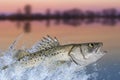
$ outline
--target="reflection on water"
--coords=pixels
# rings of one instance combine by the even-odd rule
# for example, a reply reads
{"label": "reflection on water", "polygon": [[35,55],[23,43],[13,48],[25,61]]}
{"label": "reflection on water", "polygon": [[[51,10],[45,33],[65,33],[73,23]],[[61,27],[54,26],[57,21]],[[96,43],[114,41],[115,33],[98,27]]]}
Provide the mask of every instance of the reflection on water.
{"label": "reflection on water", "polygon": [[25,22],[24,25],[24,32],[29,33],[31,30],[31,24],[29,22]]}
{"label": "reflection on water", "polygon": [[[54,25],[58,25],[62,24],[67,25],[71,25],[73,27],[79,26],[78,27],[83,24],[87,25],[97,23],[98,24],[107,25],[111,27],[114,27],[118,22],[119,24],[119,20],[117,19],[84,19],[86,20],[78,19],[67,19],[59,20],[61,19],[58,19],[54,20]],[[23,22],[18,21],[16,26],[19,28],[22,22],[23,24],[24,22],[24,31],[26,32],[30,32],[30,28],[31,24],[30,25],[31,21],[27,21]],[[45,19],[46,25],[45,23],[46,27],[49,27],[51,23],[52,20],[47,19],[46,21]]]}
{"label": "reflection on water", "polygon": [[[70,26],[75,27],[79,27],[83,24],[87,25],[97,23],[98,24],[99,23],[103,25],[104,27],[104,25],[108,25],[110,27],[115,27],[115,25],[119,23],[119,21],[115,19],[88,19],[84,20],[78,19],[66,19],[62,20],[59,19],[55,20],[54,21],[54,25],[60,25],[61,24]],[[17,23],[16,27],[19,29],[21,26],[21,24],[24,24],[23,27],[24,32],[29,33],[31,30],[31,21],[27,21],[23,22],[17,21]],[[45,19],[46,25],[45,23],[46,27],[50,27],[51,23],[52,25],[53,20],[48,20],[50,19],[46,20]]]}
{"label": "reflection on water", "polygon": [[21,24],[20,22],[17,22],[16,26],[19,30],[21,28],[19,27],[23,27],[23,31],[26,33],[29,33],[31,30],[31,25],[29,21],[25,22],[22,23],[25,25],[21,26]]}
{"label": "reflection on water", "polygon": [[[78,21],[80,20],[74,21],[76,20],[68,20],[62,21],[60,20],[56,21],[52,21],[48,20],[50,21],[44,21],[38,22],[40,21],[36,21],[28,22],[30,21],[17,22],[1,21],[0,24],[0,50],[6,50],[11,43],[13,41],[14,41],[17,36],[24,32],[26,33],[21,39],[18,44],[17,47],[20,48],[24,45],[26,47],[31,47],[35,42],[39,40],[44,36],[49,35],[54,37],[55,36],[58,38],[61,44],[74,43],[90,42],[99,41],[104,43],[103,49],[108,51],[108,54],[102,58],[99,63],[99,74],[100,80],[103,80],[102,76],[106,75],[107,76],[111,76],[105,79],[106,80],[110,80],[110,79],[114,80],[113,77],[117,78],[115,79],[118,80],[119,78],[119,74],[116,74],[120,72],[120,63],[119,65],[120,60],[119,55],[120,57],[119,51],[120,53],[120,38],[119,33],[120,35],[120,30],[119,23],[116,23],[116,19],[115,22],[111,23],[111,20],[109,21],[110,25],[105,25],[107,24],[106,21],[102,20],[96,20],[96,22],[100,22],[106,24],[104,25],[103,25],[95,23],[91,24],[95,20]],[[77,27],[74,26],[79,26]],[[117,25],[114,25],[115,24]],[[110,74],[111,73],[113,74]],[[113,75],[114,74],[116,75]]]}
{"label": "reflection on water", "polygon": [[[66,39],[66,40],[62,40],[63,44],[64,42],[64,41],[68,42],[67,40],[70,40],[74,42],[78,42],[96,41],[104,41],[108,42],[106,43],[111,42],[113,45],[115,45],[118,43],[114,43],[114,44],[112,42],[114,41],[116,42],[120,40],[120,37],[116,34],[119,34],[119,23],[116,22],[116,20],[107,20],[108,21],[105,20],[96,20],[96,22],[100,22],[104,24],[104,25],[102,25],[97,23],[96,24],[94,20],[88,20],[88,19],[83,21],[79,20],[74,20],[70,19],[72,20],[58,20],[54,21],[54,20],[38,21],[19,21],[15,22],[3,21],[0,22],[0,36],[2,36],[2,38],[0,42],[4,40],[4,36],[5,38],[5,39],[8,43],[7,36],[9,36],[9,39],[14,39],[16,34],[16,36],[17,36],[19,32],[19,34],[23,32],[31,34],[36,36],[31,36],[34,37],[36,41],[37,40],[43,36],[47,35],[51,35],[59,37]],[[106,22],[109,22],[110,25],[105,25],[108,23]],[[12,37],[14,34],[14,38]],[[33,39],[32,43],[34,41]],[[9,26],[11,27],[8,27]],[[65,37],[66,36],[68,37]],[[79,36],[81,37],[78,37]],[[107,38],[107,41],[106,40]]]}

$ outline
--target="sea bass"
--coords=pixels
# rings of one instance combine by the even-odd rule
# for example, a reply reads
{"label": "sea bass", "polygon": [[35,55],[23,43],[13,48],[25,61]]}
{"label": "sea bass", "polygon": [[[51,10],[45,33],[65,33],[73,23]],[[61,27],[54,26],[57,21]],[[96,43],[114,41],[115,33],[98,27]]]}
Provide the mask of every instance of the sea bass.
{"label": "sea bass", "polygon": [[[24,51],[26,50],[18,50],[14,56],[15,59],[16,57],[16,61],[13,65],[21,66],[22,67],[27,68],[31,68],[37,66],[42,63],[45,59],[49,59],[47,60],[53,59],[54,61],[58,61],[62,62],[71,61],[78,65],[87,65],[92,63],[100,59],[105,54],[100,50],[103,45],[103,43],[101,42],[94,42],[84,43],[74,44],[70,44],[60,45],[58,40],[56,39],[58,38],[53,38],[49,36],[48,36],[46,37],[45,37],[31,48],[31,49]],[[7,68],[9,66],[5,66],[3,69]],[[73,52],[76,50],[77,50],[77,52]]]}

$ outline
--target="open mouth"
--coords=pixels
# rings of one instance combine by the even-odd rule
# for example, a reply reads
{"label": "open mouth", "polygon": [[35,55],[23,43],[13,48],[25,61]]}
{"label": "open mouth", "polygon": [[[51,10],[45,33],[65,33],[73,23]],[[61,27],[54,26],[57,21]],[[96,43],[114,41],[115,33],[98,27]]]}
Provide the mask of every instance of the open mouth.
{"label": "open mouth", "polygon": [[101,51],[101,47],[98,47],[95,51],[95,53],[97,53]]}

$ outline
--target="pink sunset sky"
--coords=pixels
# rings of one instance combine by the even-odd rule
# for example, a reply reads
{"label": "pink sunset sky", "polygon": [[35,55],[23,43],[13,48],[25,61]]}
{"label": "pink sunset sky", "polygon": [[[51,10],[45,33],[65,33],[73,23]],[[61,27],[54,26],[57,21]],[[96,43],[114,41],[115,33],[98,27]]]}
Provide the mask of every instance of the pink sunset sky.
{"label": "pink sunset sky", "polygon": [[47,9],[50,8],[48,9],[55,10],[64,10],[68,9],[77,8],[84,10],[89,10],[87,9],[94,10],[99,10],[109,8],[114,8],[119,9],[120,7],[120,0],[0,0],[0,13],[11,13],[15,12],[19,9],[21,9],[22,10],[26,4],[30,4],[32,7],[32,12],[43,12]]}

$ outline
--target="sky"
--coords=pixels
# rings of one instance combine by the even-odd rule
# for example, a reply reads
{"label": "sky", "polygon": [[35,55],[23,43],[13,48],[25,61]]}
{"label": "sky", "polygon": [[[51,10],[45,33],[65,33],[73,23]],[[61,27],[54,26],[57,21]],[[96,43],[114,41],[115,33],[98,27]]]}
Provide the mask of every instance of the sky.
{"label": "sky", "polygon": [[78,8],[84,10],[92,9],[93,10],[99,10],[107,8],[114,8],[119,9],[120,7],[120,0],[0,0],[0,12],[3,13],[10,13],[17,12],[18,9],[24,10],[23,9],[26,4],[30,4],[32,7],[32,12],[43,12],[47,9],[49,8],[50,9],[54,11],[55,10],[65,10],[73,8]]}

